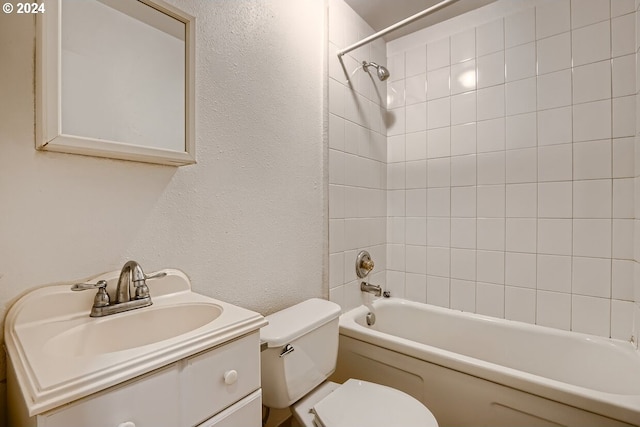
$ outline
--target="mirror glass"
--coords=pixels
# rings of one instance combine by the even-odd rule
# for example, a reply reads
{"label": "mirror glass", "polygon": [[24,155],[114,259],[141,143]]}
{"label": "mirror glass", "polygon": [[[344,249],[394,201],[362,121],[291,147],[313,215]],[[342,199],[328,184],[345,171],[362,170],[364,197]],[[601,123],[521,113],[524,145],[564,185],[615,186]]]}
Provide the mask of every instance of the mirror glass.
{"label": "mirror glass", "polygon": [[[60,0],[46,3],[47,9],[41,20],[37,58],[40,80],[38,122],[40,126],[36,148],[41,149],[174,165],[195,163],[193,136],[193,45],[194,19],[160,1],[84,0]],[[53,2],[57,13],[51,13]]]}

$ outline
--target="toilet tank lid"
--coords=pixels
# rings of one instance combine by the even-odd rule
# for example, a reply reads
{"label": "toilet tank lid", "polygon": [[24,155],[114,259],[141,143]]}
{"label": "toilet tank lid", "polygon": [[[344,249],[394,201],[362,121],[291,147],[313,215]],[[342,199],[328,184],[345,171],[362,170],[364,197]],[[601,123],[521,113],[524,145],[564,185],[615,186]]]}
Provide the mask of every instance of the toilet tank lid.
{"label": "toilet tank lid", "polygon": [[322,299],[314,298],[302,302],[277,312],[266,317],[270,324],[260,329],[260,339],[267,342],[269,347],[280,347],[285,345],[305,334],[337,318],[341,312],[341,308],[338,304]]}

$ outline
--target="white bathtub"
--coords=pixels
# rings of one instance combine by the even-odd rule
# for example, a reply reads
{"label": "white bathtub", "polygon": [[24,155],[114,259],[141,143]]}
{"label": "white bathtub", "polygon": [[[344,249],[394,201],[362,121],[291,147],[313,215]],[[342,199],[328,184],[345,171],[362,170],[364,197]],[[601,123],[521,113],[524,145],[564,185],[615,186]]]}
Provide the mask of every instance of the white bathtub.
{"label": "white bathtub", "polygon": [[372,308],[377,320],[373,326],[367,326],[365,318],[370,308],[361,306],[342,315],[340,321],[340,342],[338,364],[334,379],[341,382],[349,378],[368,380],[391,386],[407,392],[423,402],[433,412],[441,426],[505,426],[572,425],[579,426],[640,425],[640,354],[631,343],[456,311],[399,299],[391,298],[374,301]]}

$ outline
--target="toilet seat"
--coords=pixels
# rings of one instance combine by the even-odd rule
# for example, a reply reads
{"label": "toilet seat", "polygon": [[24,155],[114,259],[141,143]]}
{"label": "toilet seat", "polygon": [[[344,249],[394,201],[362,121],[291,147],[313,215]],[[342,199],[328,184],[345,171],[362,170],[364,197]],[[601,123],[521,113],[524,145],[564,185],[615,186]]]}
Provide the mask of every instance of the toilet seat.
{"label": "toilet seat", "polygon": [[[438,427],[437,421],[434,416],[422,403],[405,393],[395,389],[381,385],[359,380],[350,379],[341,385],[335,384],[329,393],[327,389],[320,392],[320,396],[305,400],[306,411],[312,410],[314,415],[313,422],[317,427],[343,427],[366,426],[370,427],[381,426],[387,427],[396,425],[403,426]],[[301,408],[301,413],[305,410]]]}

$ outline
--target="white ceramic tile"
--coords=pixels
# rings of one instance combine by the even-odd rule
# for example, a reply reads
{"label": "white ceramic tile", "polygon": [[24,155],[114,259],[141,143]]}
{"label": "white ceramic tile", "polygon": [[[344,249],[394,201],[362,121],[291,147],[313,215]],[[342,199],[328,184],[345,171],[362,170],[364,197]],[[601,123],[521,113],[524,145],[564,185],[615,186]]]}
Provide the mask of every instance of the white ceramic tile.
{"label": "white ceramic tile", "polygon": [[345,123],[344,119],[340,117],[333,114],[329,114],[329,147],[332,149],[344,151],[345,141]]}
{"label": "white ceramic tile", "polygon": [[505,247],[505,218],[478,218],[476,222],[477,232],[477,240],[476,244],[478,249],[494,251],[504,251]]}
{"label": "white ceramic tile", "polygon": [[489,218],[496,218],[505,217],[505,202],[506,200],[505,185],[479,185],[477,188],[477,214],[478,218],[488,217]]}
{"label": "white ceramic tile", "polygon": [[404,187],[399,187],[394,189],[399,189],[403,188],[412,189],[426,188],[427,184],[427,160],[419,160],[417,161],[412,161],[404,163],[404,170],[405,174]]}
{"label": "white ceramic tile", "polygon": [[427,276],[427,303],[434,305],[449,308],[449,303],[450,287],[449,278],[441,277]]}
{"label": "white ceramic tile", "polygon": [[562,107],[562,108],[546,110],[537,112],[537,121],[538,145],[543,146],[555,144],[568,143],[572,142],[572,107]]}
{"label": "white ceramic tile", "polygon": [[611,75],[611,62],[607,60],[573,68],[573,103],[580,103],[594,101],[611,98],[611,88],[612,84]]}
{"label": "white ceramic tile", "polygon": [[503,117],[500,118],[477,122],[477,153],[500,151],[505,150],[505,120]]}
{"label": "white ceramic tile", "polygon": [[406,96],[405,101],[406,105],[409,105],[418,103],[422,103],[426,101],[426,74],[422,73],[408,78],[404,80],[405,84],[406,92]]}
{"label": "white ceramic tile", "polygon": [[476,261],[475,250],[461,249],[457,249],[451,248],[451,278],[467,280],[475,280],[476,268]]}
{"label": "white ceramic tile", "polygon": [[572,274],[572,266],[571,257],[567,256],[545,255],[538,255],[537,260],[537,289],[569,293],[571,292]]}
{"label": "white ceramic tile", "polygon": [[563,181],[572,179],[572,144],[560,144],[558,145],[538,147],[538,181]]}
{"label": "white ceramic tile", "polygon": [[543,326],[566,330],[570,330],[571,324],[571,294],[543,291],[536,292],[536,324]]}
{"label": "white ceramic tile", "polygon": [[572,181],[559,182],[538,183],[538,216],[542,218],[571,218],[573,210],[572,205]]}
{"label": "white ceramic tile", "polygon": [[528,184],[506,184],[506,217],[521,218],[535,218],[537,213],[537,184],[533,183]]}
{"label": "white ceramic tile", "polygon": [[340,252],[345,249],[344,236],[344,219],[329,219],[329,252],[332,253]]}
{"label": "white ceramic tile", "polygon": [[406,199],[406,195],[404,190],[392,190],[387,192],[387,216],[404,216],[406,211],[405,203]]}
{"label": "white ceramic tile", "polygon": [[528,113],[520,115],[506,117],[506,148],[509,149],[536,147],[537,145],[537,130],[536,113]]}
{"label": "white ceramic tile", "polygon": [[386,119],[387,127],[386,132],[388,136],[393,136],[403,134],[405,133],[405,108],[396,108],[398,109],[388,110],[387,113],[387,121]]}
{"label": "white ceramic tile", "polygon": [[406,216],[426,216],[426,189],[410,189],[406,191]]}
{"label": "white ceramic tile", "polygon": [[506,183],[535,183],[537,180],[537,152],[536,148],[525,148],[527,149],[507,150],[506,153]]}
{"label": "white ceramic tile", "polygon": [[627,260],[620,260],[612,259],[612,292],[611,297],[620,300],[632,301],[633,299],[634,262]]}
{"label": "white ceramic tile", "polygon": [[453,279],[451,281],[450,308],[468,312],[475,312],[475,307],[476,285],[474,281]]}
{"label": "white ceramic tile", "polygon": [[495,284],[478,282],[476,285],[476,313],[499,318],[504,318],[504,286]]}
{"label": "white ceramic tile", "polygon": [[508,49],[505,51],[505,61],[506,65],[505,69],[506,73],[506,81],[512,81],[535,76],[536,74],[536,43],[528,43]]}
{"label": "white ceramic tile", "polygon": [[611,117],[612,105],[611,100],[605,100],[601,101],[591,102],[583,104],[573,105],[573,133],[574,141],[582,141],[606,139],[611,137],[611,128],[612,122]]}
{"label": "white ceramic tile", "polygon": [[406,120],[406,133],[410,133],[424,131],[426,130],[427,122],[426,102],[410,105],[405,108]]}
{"label": "white ceramic tile", "polygon": [[388,79],[392,81],[406,78],[405,77],[405,56],[403,51],[388,58],[387,59],[387,67],[390,73],[390,78]]}
{"label": "white ceramic tile", "polygon": [[510,252],[506,252],[505,257],[505,285],[536,289],[536,254],[531,254]]}
{"label": "white ceramic tile", "polygon": [[450,232],[451,226],[449,218],[427,218],[426,224],[427,228],[427,246],[450,247]]}
{"label": "white ceramic tile", "polygon": [[569,69],[572,65],[571,42],[571,33],[567,32],[537,41],[537,71],[540,75],[565,69]]}
{"label": "white ceramic tile", "polygon": [[413,48],[405,52],[405,77],[409,77],[417,74],[426,73],[426,46],[422,45]]}
{"label": "white ceramic tile", "polygon": [[617,17],[611,20],[611,36],[612,52],[611,50],[612,58],[635,53],[635,17],[632,13],[624,16]]}
{"label": "white ceramic tile", "polygon": [[413,274],[407,273],[405,277],[405,296],[408,300],[417,302],[426,303],[427,299],[427,280],[426,275],[418,274]]}
{"label": "white ceramic tile", "polygon": [[329,176],[331,184],[345,184],[345,153],[339,150],[329,149]]}
{"label": "white ceramic tile", "polygon": [[571,105],[571,70],[564,70],[539,76],[537,80],[537,109],[543,110]]}
{"label": "white ceramic tile", "polygon": [[529,8],[506,17],[505,18],[505,47],[508,48],[530,42],[535,41],[535,32],[536,28],[535,19],[535,8]]}
{"label": "white ceramic tile", "polygon": [[427,222],[424,217],[407,217],[405,220],[405,232],[404,243],[408,245],[418,245],[427,246]]}
{"label": "white ceramic tile", "polygon": [[392,244],[394,243],[401,244],[405,244],[405,239],[406,221],[404,217],[387,217],[387,231],[388,243]]}
{"label": "white ceramic tile", "polygon": [[428,72],[427,75],[427,99],[430,100],[450,96],[450,67],[444,67]]}
{"label": "white ceramic tile", "polygon": [[491,153],[477,154],[477,176],[478,184],[505,184],[505,152],[495,152]]}
{"label": "white ceramic tile", "polygon": [[613,219],[612,242],[612,257],[621,260],[632,260],[634,257],[634,220],[630,219]]}
{"label": "white ceramic tile", "polygon": [[572,228],[573,224],[571,219],[538,219],[538,224],[537,249],[539,254],[562,255],[572,255]]}
{"label": "white ceramic tile", "polygon": [[476,186],[467,186],[465,187],[455,187],[451,188],[451,213],[452,217],[460,217],[475,218],[476,214]]}
{"label": "white ceramic tile", "polygon": [[477,90],[477,120],[485,120],[503,117],[505,114],[505,85],[498,85],[496,86],[490,87]]}
{"label": "white ceramic tile", "polygon": [[[451,157],[451,184],[453,187],[460,186],[468,186],[476,184],[476,155],[465,155],[459,156]],[[475,204],[475,197],[474,202]]]}
{"label": "white ceramic tile", "polygon": [[345,109],[344,104],[345,103],[344,99],[345,87],[340,83],[332,79],[329,79],[329,112],[335,115],[340,117],[344,117],[344,113]]}
{"label": "white ceramic tile", "polygon": [[536,79],[534,78],[525,79],[506,83],[506,115],[512,115],[530,112],[536,110]]}
{"label": "white ceramic tile", "polygon": [[608,337],[610,334],[610,306],[609,299],[603,298],[597,298],[579,295],[572,295],[572,329],[573,331]]}
{"label": "white ceramic tile", "polygon": [[451,155],[453,156],[477,153],[476,152],[476,123],[470,123],[451,127]]}
{"label": "white ceramic tile", "polygon": [[427,131],[427,158],[431,158],[446,157],[450,156],[450,151],[451,147],[450,140],[450,127],[444,127],[442,128],[434,129]]}
{"label": "white ceramic tile", "polygon": [[387,88],[387,109],[393,109],[401,107],[405,105],[405,79],[397,80],[388,83]]}
{"label": "white ceramic tile", "polygon": [[[386,290],[390,291],[393,295],[397,295],[401,298],[404,297],[405,287],[405,279],[406,273],[403,271],[395,271],[387,270],[385,276],[386,286]],[[360,290],[359,285],[359,281],[353,281],[354,286],[352,292],[359,294],[355,307],[358,303],[363,304],[365,298],[372,298],[369,296],[365,296]],[[348,291],[346,285],[345,287],[345,295]]]}
{"label": "white ceramic tile", "polygon": [[477,270],[476,277],[478,281],[496,284],[504,284],[505,264],[505,253],[501,251],[490,251],[478,250],[476,255],[477,259]]}
{"label": "white ceramic tile", "polygon": [[573,256],[591,257],[610,258],[612,253],[612,220],[608,219],[573,219]]}
{"label": "white ceramic tile", "polygon": [[635,71],[635,55],[628,55],[612,59],[612,95],[616,97],[635,94],[636,90],[635,79],[636,78]]}
{"label": "white ceramic tile", "polygon": [[540,39],[564,32],[569,31],[570,27],[571,10],[570,9],[570,0],[556,0],[536,7],[536,37]]}
{"label": "white ceramic tile", "polygon": [[450,116],[450,97],[428,101],[427,114],[427,128],[430,129],[445,127],[451,125]]}
{"label": "white ceramic tile", "polygon": [[406,245],[405,247],[406,255],[406,272],[409,273],[426,274],[426,246],[410,245]]}
{"label": "white ceramic tile", "polygon": [[612,18],[623,15],[629,13],[634,12],[635,8],[635,4],[634,0],[611,0],[611,16]]}
{"label": "white ceramic tile", "polygon": [[499,51],[494,53],[477,58],[477,83],[479,89],[504,83],[505,79],[505,56],[503,51]]}
{"label": "white ceramic tile", "polygon": [[612,174],[612,149],[611,140],[592,141],[573,144],[573,178],[577,180],[611,178]]}
{"label": "white ceramic tile", "polygon": [[340,185],[336,185],[330,184],[329,189],[329,218],[333,219],[336,218],[344,218],[345,210],[345,195],[344,186]]}
{"label": "white ceramic tile", "polygon": [[330,255],[329,260],[329,284],[330,288],[335,288],[335,287],[343,284],[344,270],[344,257],[342,253],[336,253]]}
{"label": "white ceramic tile", "polygon": [[471,91],[476,89],[476,60],[469,60],[451,66],[451,93],[452,95],[461,93]]}
{"label": "white ceramic tile", "polygon": [[503,19],[499,19],[480,26],[476,30],[476,53],[478,57],[491,53],[499,51],[504,49],[504,23]]}
{"label": "white ceramic tile", "polygon": [[573,212],[574,218],[611,218],[612,210],[612,181],[610,179],[596,180],[573,181]]}
{"label": "white ceramic tile", "polygon": [[429,71],[450,65],[450,50],[449,37],[441,40],[430,43],[428,43],[427,48],[427,70]]}
{"label": "white ceramic tile", "polygon": [[636,105],[637,100],[635,96],[626,96],[624,97],[614,98],[612,106],[613,108],[613,138],[629,137],[635,135]]}
{"label": "white ceramic tile", "polygon": [[463,32],[451,36],[451,63],[453,64],[475,58],[475,29],[471,28]]}
{"label": "white ceramic tile", "polygon": [[451,97],[451,125],[457,125],[474,122],[476,121],[476,92],[474,91],[452,96]]}
{"label": "white ceramic tile", "polygon": [[613,218],[634,218],[634,186],[633,179],[629,178],[624,179],[613,179]]}
{"label": "white ceramic tile", "polygon": [[[436,276],[449,277],[450,273],[450,249],[447,247],[427,247],[427,271],[429,275]],[[428,286],[429,288],[429,281]]]}
{"label": "white ceramic tile", "polygon": [[428,201],[427,206],[427,216],[434,217],[446,217],[450,216],[450,188],[446,187],[447,188],[431,188],[427,189],[427,197]]}
{"label": "white ceramic tile", "polygon": [[611,338],[628,341],[633,334],[633,312],[634,304],[626,301],[611,300]]}
{"label": "white ceramic tile", "polygon": [[405,146],[405,156],[404,160],[409,161],[419,160],[426,159],[427,155],[427,132],[417,132],[415,133],[406,134],[405,139],[406,139]]}
{"label": "white ceramic tile", "polygon": [[511,320],[524,322],[532,324],[535,323],[536,307],[536,294],[535,290],[508,286],[505,289],[505,318]]}
{"label": "white ceramic tile", "polygon": [[535,253],[537,249],[537,220],[534,218],[506,218],[506,250],[509,251],[520,252]]}
{"label": "white ceramic tile", "polygon": [[571,20],[572,28],[577,28],[608,19],[610,16],[610,4],[609,0],[571,0]]}
{"label": "white ceramic tile", "polygon": [[450,183],[451,169],[449,156],[443,158],[429,159],[426,166],[427,182],[427,187],[450,187]]}
{"label": "white ceramic tile", "polygon": [[610,21],[605,21],[591,25],[572,31],[572,45],[573,67],[610,58],[611,51],[610,42]]}
{"label": "white ceramic tile", "polygon": [[451,218],[451,248],[470,249],[476,249],[476,218]]}

